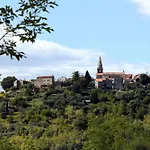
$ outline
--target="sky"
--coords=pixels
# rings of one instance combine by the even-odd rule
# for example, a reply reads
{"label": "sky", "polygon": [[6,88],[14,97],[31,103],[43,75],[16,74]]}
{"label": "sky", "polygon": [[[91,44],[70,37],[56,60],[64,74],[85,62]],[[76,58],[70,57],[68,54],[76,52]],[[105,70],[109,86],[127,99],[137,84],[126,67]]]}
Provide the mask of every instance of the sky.
{"label": "sky", "polygon": [[[39,36],[34,44],[28,43],[21,44],[23,43],[18,42],[18,50],[26,53],[27,58],[20,61],[15,60],[10,60],[10,58],[5,56],[0,56],[0,72],[2,75],[1,79],[8,76],[15,76],[19,79],[32,79],[42,75],[53,75],[57,78],[64,76],[70,77],[74,71],[78,71],[83,75],[87,69],[93,78],[95,75],[99,56],[102,56],[104,71],[123,71],[134,74],[150,72],[150,0],[92,0],[92,2],[89,0],[56,0],[59,6],[52,10],[48,16],[48,23],[55,30],[52,34],[44,33]],[[6,4],[17,8],[17,0],[2,0],[0,5],[2,6]]]}

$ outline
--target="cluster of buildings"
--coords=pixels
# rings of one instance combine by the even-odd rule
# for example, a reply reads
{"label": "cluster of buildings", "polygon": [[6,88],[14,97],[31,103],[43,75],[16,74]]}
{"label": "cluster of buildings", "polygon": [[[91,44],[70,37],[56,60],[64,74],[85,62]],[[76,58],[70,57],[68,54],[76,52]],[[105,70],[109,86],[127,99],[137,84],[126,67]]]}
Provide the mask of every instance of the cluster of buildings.
{"label": "cluster of buildings", "polygon": [[53,87],[55,83],[54,76],[41,76],[37,77],[37,79],[33,79],[29,81],[22,80],[18,80],[14,81],[14,87],[18,88],[22,86],[23,85],[27,84],[29,82],[33,83],[35,87],[40,88],[47,87],[48,86]]}
{"label": "cluster of buildings", "polygon": [[140,75],[139,74],[133,77],[133,75],[131,74],[127,74],[123,71],[124,72],[104,72],[103,70],[103,66],[101,57],[99,57],[98,65],[97,70],[95,82],[95,87],[100,88],[114,89],[118,90],[123,89],[123,86],[125,82],[136,82],[140,77]]}
{"label": "cluster of buildings", "polygon": [[[123,89],[124,82],[134,82],[141,76],[137,75],[133,77],[132,74],[127,74],[123,71],[124,72],[104,72],[103,70],[103,66],[101,57],[99,57],[98,65],[97,70],[95,82],[95,87],[98,88],[114,89],[118,90]],[[40,88],[46,87],[49,86],[53,87],[56,86],[57,82],[55,80],[54,76],[40,76],[35,79],[30,80],[29,82],[33,83],[35,87]],[[23,80],[17,80],[14,82],[14,86],[17,87],[21,86],[27,83]]]}

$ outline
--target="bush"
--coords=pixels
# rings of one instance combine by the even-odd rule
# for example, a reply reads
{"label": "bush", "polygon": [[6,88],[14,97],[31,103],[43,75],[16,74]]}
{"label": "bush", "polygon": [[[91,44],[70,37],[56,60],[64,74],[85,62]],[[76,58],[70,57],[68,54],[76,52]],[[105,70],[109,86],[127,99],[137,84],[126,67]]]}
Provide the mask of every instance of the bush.
{"label": "bush", "polygon": [[74,124],[78,130],[85,130],[88,126],[88,122],[86,118],[79,118],[75,120],[74,123]]}
{"label": "bush", "polygon": [[26,127],[22,126],[24,125],[20,125],[16,127],[16,134],[20,136],[25,135],[27,136],[29,133],[29,132]]}
{"label": "bush", "polygon": [[25,101],[31,101],[33,99],[29,96],[28,95],[25,99]]}
{"label": "bush", "polygon": [[47,128],[49,126],[48,122],[44,121],[40,121],[39,124],[40,127]]}
{"label": "bush", "polygon": [[24,98],[19,96],[20,97],[16,97],[14,100],[13,98],[12,105],[16,105],[14,106],[25,108],[29,106]]}
{"label": "bush", "polygon": [[0,150],[20,150],[19,147],[15,146],[16,145],[11,145],[7,139],[5,138],[1,139],[0,140]]}
{"label": "bush", "polygon": [[39,131],[35,133],[31,136],[35,139],[38,139],[42,136],[43,132],[44,131]]}
{"label": "bush", "polygon": [[137,117],[142,120],[144,119],[144,117],[148,112],[148,110],[147,109],[142,107],[143,108],[140,108],[137,112]]}
{"label": "bush", "polygon": [[14,123],[14,119],[13,116],[9,116],[8,115],[7,120],[10,124]]}
{"label": "bush", "polygon": [[146,105],[150,104],[150,97],[148,96],[147,96],[143,99],[143,103]]}

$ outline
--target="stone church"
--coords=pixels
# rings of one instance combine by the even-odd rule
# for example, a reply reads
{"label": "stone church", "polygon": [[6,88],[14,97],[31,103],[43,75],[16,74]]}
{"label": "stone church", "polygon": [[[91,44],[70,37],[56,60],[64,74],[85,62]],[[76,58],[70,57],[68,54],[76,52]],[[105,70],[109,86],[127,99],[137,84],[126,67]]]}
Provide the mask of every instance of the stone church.
{"label": "stone church", "polygon": [[99,57],[98,65],[97,70],[95,83],[95,87],[99,88],[108,89],[114,89],[119,90],[123,88],[123,83],[126,81],[128,81],[132,80],[132,74],[127,74],[123,71],[124,72],[103,72],[103,66],[101,57]]}

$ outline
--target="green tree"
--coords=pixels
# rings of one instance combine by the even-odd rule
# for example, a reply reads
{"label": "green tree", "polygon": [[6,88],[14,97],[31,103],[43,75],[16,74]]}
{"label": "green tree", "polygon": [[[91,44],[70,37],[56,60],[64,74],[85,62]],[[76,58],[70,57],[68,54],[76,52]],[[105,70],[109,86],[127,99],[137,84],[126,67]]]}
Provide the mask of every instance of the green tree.
{"label": "green tree", "polygon": [[146,85],[150,83],[150,77],[146,74],[141,74],[140,77],[140,83],[144,85]]}
{"label": "green tree", "polygon": [[143,100],[143,103],[146,105],[150,104],[150,97],[149,96],[145,96]]}
{"label": "green tree", "polygon": [[19,150],[19,147],[15,146],[12,146],[6,138],[1,138],[0,141],[0,150]]}
{"label": "green tree", "polygon": [[144,149],[147,150],[150,148],[149,139],[149,135],[148,131],[144,130],[143,126],[138,122],[133,122],[127,118],[123,116],[121,116],[113,115],[108,113],[103,117],[102,115],[101,117],[95,116],[93,115],[89,116],[89,124],[88,129],[85,136],[86,136],[87,140],[85,141],[83,149],[86,150],[128,150],[126,149],[135,150],[139,149],[144,150]]}
{"label": "green tree", "polygon": [[26,108],[28,105],[26,101],[23,97],[17,96],[12,100],[12,105],[19,107],[21,107]]}
{"label": "green tree", "polygon": [[99,102],[98,94],[96,90],[92,90],[90,97],[91,103],[96,104]]}
{"label": "green tree", "polygon": [[35,87],[34,86],[32,83],[28,83],[25,87],[25,95],[27,96],[31,96],[33,92]]}
{"label": "green tree", "polygon": [[79,71],[76,71],[72,73],[72,81],[75,82],[79,82],[80,80],[80,78]]}
{"label": "green tree", "polygon": [[1,83],[2,88],[5,90],[9,89],[9,88],[13,87],[13,84],[16,79],[17,81],[16,77],[12,76],[7,76],[9,77],[4,78]]}
{"label": "green tree", "polygon": [[88,69],[85,74],[85,80],[87,87],[89,85],[92,80],[90,75],[88,71]]}
{"label": "green tree", "polygon": [[17,60],[19,60],[25,56],[24,52],[21,52],[17,51],[17,47],[16,49],[17,44],[16,42],[6,37],[10,36],[13,37],[18,37],[20,42],[31,42],[33,43],[37,37],[37,35],[41,34],[44,30],[50,33],[54,30],[48,25],[47,20],[46,14],[50,13],[50,8],[54,8],[58,4],[54,1],[48,0],[35,0],[37,1],[31,0],[18,0],[17,8],[13,8],[9,5],[3,6],[0,7],[0,23],[3,27],[4,33],[0,38],[0,43],[1,41],[0,48],[0,55],[4,55],[5,54],[11,58],[11,60],[14,56]]}

